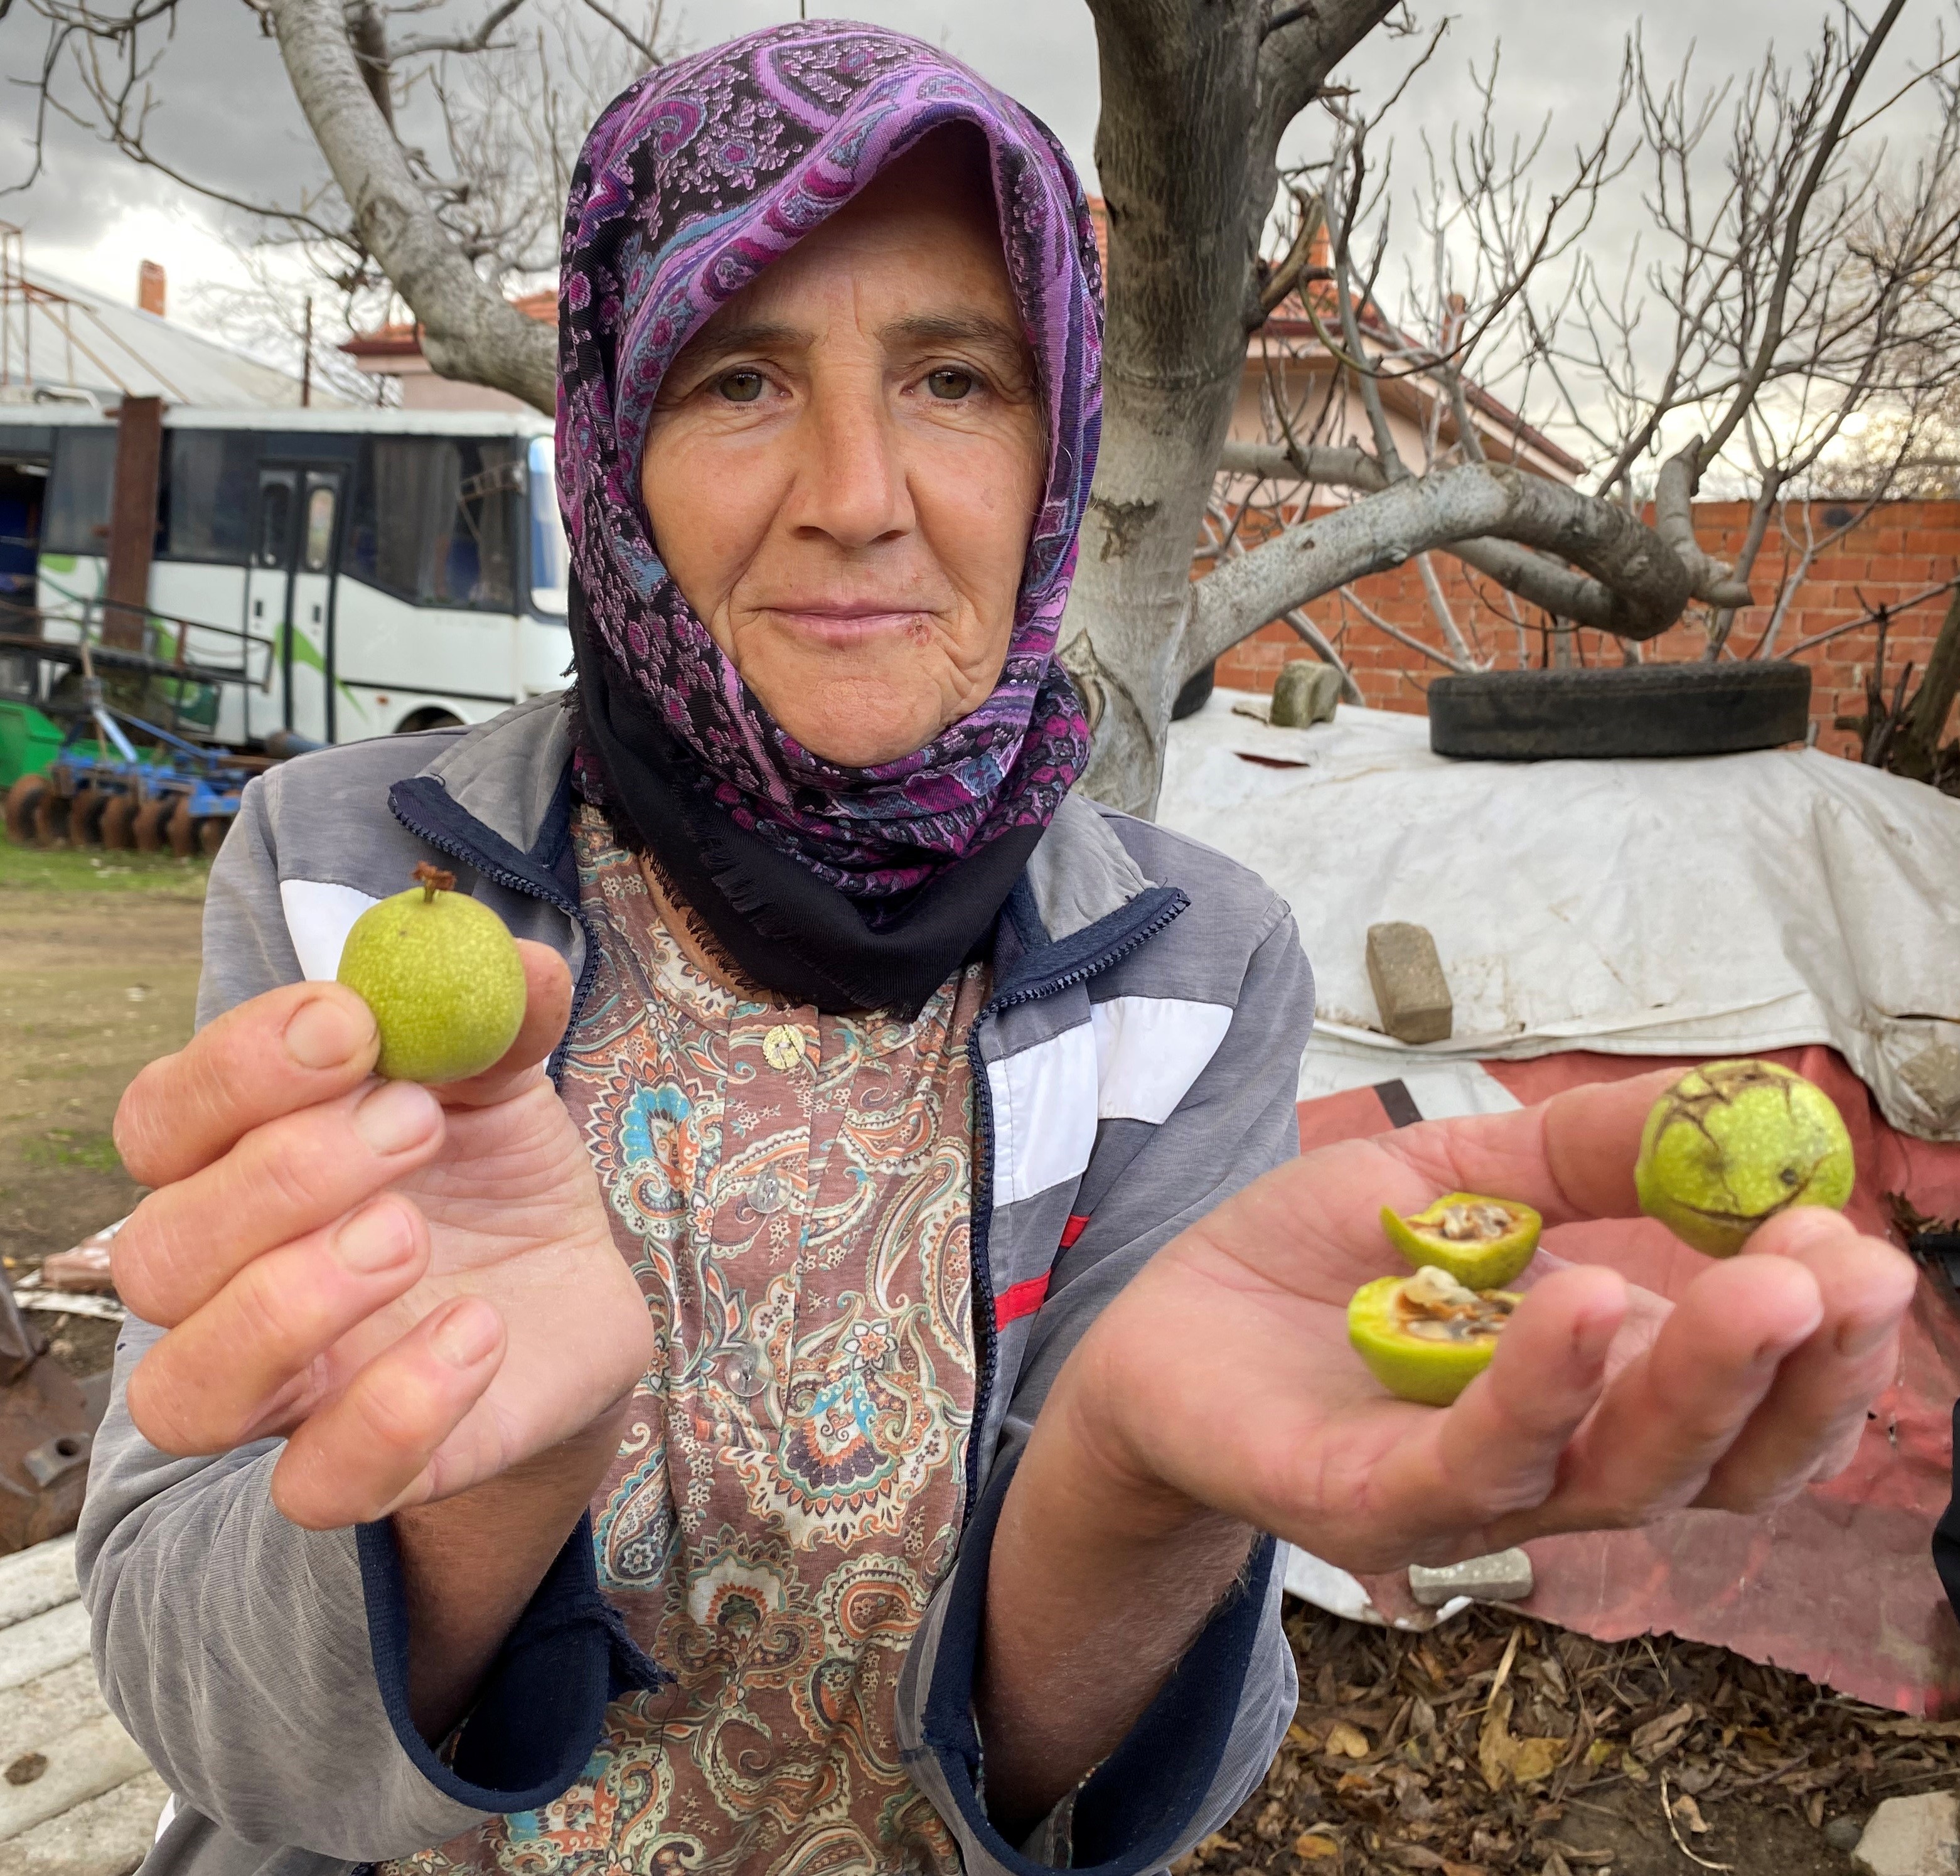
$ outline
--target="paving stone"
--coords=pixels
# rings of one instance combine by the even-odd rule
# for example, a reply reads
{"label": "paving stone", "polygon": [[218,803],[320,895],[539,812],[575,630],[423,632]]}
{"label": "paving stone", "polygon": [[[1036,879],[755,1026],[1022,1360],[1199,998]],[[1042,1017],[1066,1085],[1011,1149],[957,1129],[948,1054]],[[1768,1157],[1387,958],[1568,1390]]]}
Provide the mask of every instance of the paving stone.
{"label": "paving stone", "polygon": [[0,1629],[78,1598],[78,1588],[74,1560],[75,1537],[72,1534],[0,1558]]}
{"label": "paving stone", "polygon": [[1305,727],[1333,719],[1341,691],[1339,675],[1333,667],[1308,659],[1296,659],[1284,665],[1276,680],[1268,721],[1276,727]]}
{"label": "paving stone", "polygon": [[1885,1800],[1877,1807],[1852,1854],[1854,1863],[1869,1876],[1960,1876],[1960,1797],[1951,1792],[1939,1792]]}
{"label": "paving stone", "polygon": [[148,1768],[140,1748],[105,1709],[81,1725],[43,1744],[35,1754],[18,1757],[6,1769],[30,1766],[36,1757],[43,1762],[37,1776],[19,1785],[0,1778],[0,1867],[8,1864],[7,1840],[130,1779]]}
{"label": "paving stone", "polygon": [[1386,1034],[1405,1043],[1426,1043],[1448,1039],[1453,1025],[1452,1001],[1433,939],[1426,928],[1414,923],[1389,922],[1370,925],[1367,934],[1366,958],[1368,973]]}
{"label": "paving stone", "polygon": [[91,1661],[85,1657],[0,1694],[0,1769],[28,1750],[40,1749],[46,1741],[59,1737],[107,1711],[99,1691]]}
{"label": "paving stone", "polygon": [[1530,1556],[1522,1549],[1513,1548],[1434,1569],[1411,1565],[1408,1572],[1411,1596],[1421,1606],[1436,1608],[1459,1596],[1484,1601],[1518,1601],[1530,1596],[1535,1584]]}
{"label": "paving stone", "polygon": [[37,1825],[7,1842],[0,1859],[9,1876],[130,1876],[152,1846],[158,1820],[169,1794],[158,1775],[148,1770]]}
{"label": "paving stone", "polygon": [[18,1686],[88,1655],[89,1626],[87,1613],[78,1600],[50,1609],[0,1629],[0,1691]]}

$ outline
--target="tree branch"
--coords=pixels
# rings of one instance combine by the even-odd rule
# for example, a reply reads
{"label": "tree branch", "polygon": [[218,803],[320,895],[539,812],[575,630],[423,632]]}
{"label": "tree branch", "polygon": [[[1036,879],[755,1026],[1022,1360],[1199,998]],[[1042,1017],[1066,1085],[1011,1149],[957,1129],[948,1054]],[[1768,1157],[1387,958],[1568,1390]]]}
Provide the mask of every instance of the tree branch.
{"label": "tree branch", "polygon": [[1402,482],[1376,495],[1297,524],[1197,582],[1178,664],[1181,683],[1261,625],[1338,587],[1403,564],[1414,553],[1492,535],[1551,551],[1584,569],[1609,591],[1608,613],[1601,627],[1625,639],[1655,637],[1678,618],[1691,595],[1687,571],[1664,541],[1625,511],[1567,487],[1505,466],[1477,463]]}
{"label": "tree branch", "polygon": [[283,62],[307,119],[352,212],[361,237],[424,329],[423,349],[438,373],[502,389],[549,414],[555,403],[555,339],[550,329],[517,311],[473,269],[438,221],[368,89],[346,33],[338,0],[270,0]]}

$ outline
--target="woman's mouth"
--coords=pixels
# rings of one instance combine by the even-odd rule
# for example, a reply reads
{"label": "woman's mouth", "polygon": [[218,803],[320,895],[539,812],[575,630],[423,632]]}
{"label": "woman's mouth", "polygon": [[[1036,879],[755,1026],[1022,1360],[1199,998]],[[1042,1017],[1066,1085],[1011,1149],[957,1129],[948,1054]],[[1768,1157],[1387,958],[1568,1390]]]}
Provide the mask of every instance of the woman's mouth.
{"label": "woman's mouth", "polygon": [[930,628],[934,614],[921,608],[889,604],[854,602],[837,605],[791,604],[765,608],[769,615],[797,635],[832,648],[848,648],[892,636],[921,636]]}

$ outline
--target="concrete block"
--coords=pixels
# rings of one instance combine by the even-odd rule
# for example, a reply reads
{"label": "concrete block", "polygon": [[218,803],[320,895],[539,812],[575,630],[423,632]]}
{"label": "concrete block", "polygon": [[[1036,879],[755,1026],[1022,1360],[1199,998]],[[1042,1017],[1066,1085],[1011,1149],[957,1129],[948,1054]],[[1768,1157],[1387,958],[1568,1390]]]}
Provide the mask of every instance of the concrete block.
{"label": "concrete block", "polygon": [[1955,1876],[1960,1871],[1960,1797],[1951,1792],[1936,1792],[1885,1800],[1875,1811],[1852,1854],[1853,1862],[1869,1876]]}
{"label": "concrete block", "polygon": [[1408,1574],[1411,1593],[1416,1602],[1424,1607],[1438,1607],[1460,1596],[1484,1601],[1518,1601],[1529,1597],[1535,1585],[1530,1556],[1522,1549],[1513,1548],[1435,1569],[1411,1565]]}
{"label": "concrete block", "polygon": [[169,1795],[162,1781],[154,1772],[147,1771],[101,1795],[86,1801],[8,1840],[0,1851],[0,1864],[13,1876],[131,1876],[151,1848],[157,1822]]}
{"label": "concrete block", "polygon": [[1340,676],[1332,667],[1311,659],[1294,659],[1283,666],[1276,680],[1268,720],[1274,727],[1303,727],[1332,719],[1340,697]]}
{"label": "concrete block", "polygon": [[1412,923],[1392,922],[1372,925],[1367,932],[1366,954],[1368,973],[1386,1033],[1405,1043],[1424,1043],[1447,1040],[1453,1025],[1453,1004],[1433,939],[1425,928]]}

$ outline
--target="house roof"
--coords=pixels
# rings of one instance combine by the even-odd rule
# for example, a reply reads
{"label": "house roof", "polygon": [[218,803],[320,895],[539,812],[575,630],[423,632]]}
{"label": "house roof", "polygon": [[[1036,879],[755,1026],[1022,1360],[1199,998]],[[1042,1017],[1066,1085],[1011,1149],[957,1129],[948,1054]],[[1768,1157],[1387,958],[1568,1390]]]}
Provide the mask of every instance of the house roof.
{"label": "house roof", "polygon": [[[342,352],[359,361],[421,356],[422,326],[413,321],[390,322],[366,333],[357,333],[339,347]],[[514,297],[510,302],[516,309],[540,323],[555,323],[557,296],[553,288]]]}
{"label": "house roof", "polygon": [[[31,276],[9,269],[0,283],[0,403],[30,403],[50,393],[81,392],[107,401],[126,396],[158,397],[170,403],[229,409],[299,406],[302,388],[299,378],[161,317],[116,302],[54,276],[37,272]],[[333,403],[316,384],[312,395],[317,403]]]}

